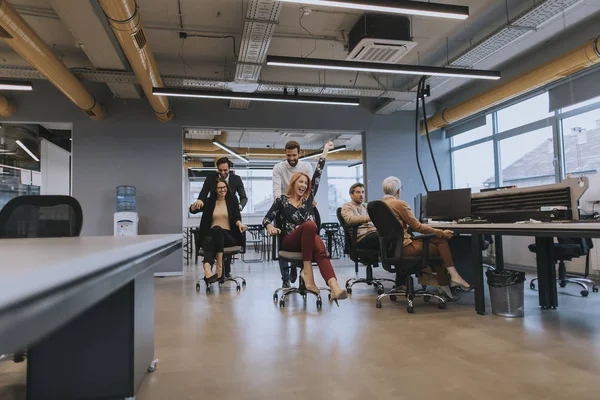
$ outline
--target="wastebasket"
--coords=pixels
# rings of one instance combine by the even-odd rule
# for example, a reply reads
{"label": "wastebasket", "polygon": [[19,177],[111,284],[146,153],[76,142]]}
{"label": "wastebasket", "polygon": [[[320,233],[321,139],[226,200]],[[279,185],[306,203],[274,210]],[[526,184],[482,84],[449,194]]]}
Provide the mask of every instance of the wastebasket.
{"label": "wastebasket", "polygon": [[505,317],[515,318],[524,316],[524,291],[525,273],[511,270],[506,270],[498,271],[490,268],[486,272],[490,294],[492,314]]}

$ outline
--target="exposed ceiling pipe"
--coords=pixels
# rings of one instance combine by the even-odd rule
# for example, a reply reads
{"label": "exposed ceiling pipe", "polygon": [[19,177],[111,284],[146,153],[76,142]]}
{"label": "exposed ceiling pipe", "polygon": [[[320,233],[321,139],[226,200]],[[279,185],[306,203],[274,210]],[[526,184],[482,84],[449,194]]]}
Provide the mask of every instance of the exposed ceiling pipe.
{"label": "exposed ceiling pipe", "polygon": [[99,120],[104,117],[104,108],[73,74],[56,56],[39,36],[14,9],[6,0],[0,0],[0,37],[14,50],[31,64],[92,119]]}
{"label": "exposed ceiling pipe", "polygon": [[4,96],[0,96],[0,116],[5,117],[11,116],[16,110],[16,109],[13,102],[5,97]]}
{"label": "exposed ceiling pipe", "polygon": [[[436,114],[427,120],[428,127],[430,132],[465,118],[517,96],[575,73],[596,64],[600,64],[600,37],[597,37],[584,45],[533,70],[485,92],[482,94],[455,106],[446,109]],[[423,123],[420,133],[425,134],[425,127]]]}
{"label": "exposed ceiling pipe", "polygon": [[101,5],[118,40],[139,82],[159,121],[166,122],[172,119],[173,113],[166,97],[154,96],[152,92],[152,87],[163,87],[163,82],[158,70],[154,56],[143,29],[135,0],[99,0]]}
{"label": "exposed ceiling pipe", "polygon": [[196,160],[189,160],[184,163],[184,167],[187,168],[202,168],[204,167],[204,163],[202,161]]}
{"label": "exposed ceiling pipe", "polygon": [[[213,138],[204,140],[205,139],[184,139],[184,152],[189,150],[190,151],[220,151],[221,149],[217,146],[212,143]],[[227,137],[227,131],[222,131],[220,135],[213,137],[223,143],[226,143]]]}

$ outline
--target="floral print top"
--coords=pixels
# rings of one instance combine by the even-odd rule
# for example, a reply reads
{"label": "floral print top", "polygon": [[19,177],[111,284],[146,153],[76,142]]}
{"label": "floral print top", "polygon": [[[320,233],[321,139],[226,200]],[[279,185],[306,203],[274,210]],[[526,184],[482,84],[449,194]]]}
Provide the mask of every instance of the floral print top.
{"label": "floral print top", "polygon": [[317,192],[323,168],[326,162],[326,158],[320,158],[315,169],[312,179],[311,186],[311,192],[306,200],[303,199],[300,207],[295,207],[290,201],[287,195],[282,195],[276,199],[262,222],[265,227],[269,224],[272,224],[280,229],[284,237],[293,232],[298,226],[307,221],[315,221],[313,206],[314,198]]}

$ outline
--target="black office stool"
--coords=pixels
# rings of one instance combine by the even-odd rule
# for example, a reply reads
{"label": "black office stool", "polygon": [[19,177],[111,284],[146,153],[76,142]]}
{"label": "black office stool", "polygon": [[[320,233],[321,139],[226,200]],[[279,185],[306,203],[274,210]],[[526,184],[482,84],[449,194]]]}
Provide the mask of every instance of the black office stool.
{"label": "black office stool", "polygon": [[[240,291],[242,287],[246,287],[246,281],[243,277],[239,276],[231,276],[231,266],[233,259],[234,255],[242,253],[244,247],[240,246],[233,246],[224,248],[223,259],[223,266],[222,277],[218,280],[219,287],[222,287],[225,282],[234,282],[236,286],[236,291]],[[203,278],[199,278],[196,284],[196,291],[200,291],[201,286],[200,284]],[[211,286],[209,283],[206,287],[206,293],[211,293]],[[201,247],[198,251],[198,255],[204,256],[204,252]]]}

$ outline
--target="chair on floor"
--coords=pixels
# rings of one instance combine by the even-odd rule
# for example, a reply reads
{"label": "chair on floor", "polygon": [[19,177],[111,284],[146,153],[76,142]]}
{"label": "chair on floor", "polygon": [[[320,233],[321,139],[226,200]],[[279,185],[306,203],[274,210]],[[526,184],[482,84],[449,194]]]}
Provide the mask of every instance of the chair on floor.
{"label": "chair on floor", "polygon": [[[308,294],[315,295],[317,299],[316,304],[318,309],[322,307],[322,299],[320,294],[307,289],[305,283],[300,274],[298,274],[299,286],[287,288],[281,287],[275,290],[273,297],[274,302],[279,301],[279,307],[285,307],[285,302],[288,296],[292,294],[300,294],[305,300]],[[302,252],[290,252],[279,249],[278,254],[279,258],[288,262],[293,266],[290,268],[296,268],[297,264],[302,264]],[[315,207],[314,211],[315,213],[315,222],[317,226],[317,233],[321,225],[321,219],[318,211]],[[278,250],[281,242],[281,237],[276,237],[276,245]],[[328,287],[319,287],[319,290],[331,291]],[[277,221],[275,225],[281,225]],[[279,298],[279,294],[281,291],[281,298]],[[330,292],[327,298],[331,297]]]}
{"label": "chair on floor", "polygon": [[[245,237],[245,234],[241,236],[243,241],[241,246],[224,247],[223,258],[223,264],[222,277],[217,282],[220,288],[223,286],[225,282],[233,282],[236,286],[236,291],[240,292],[242,287],[246,288],[246,280],[240,276],[231,276],[231,268],[235,255],[242,254],[246,251]],[[194,237],[196,252],[196,265],[199,256],[204,256],[204,251],[198,242],[199,240],[199,230],[194,230]],[[203,278],[198,278],[196,285],[196,291],[200,291]],[[212,291],[210,283],[206,287],[206,293],[210,293]]]}
{"label": "chair on floor", "polygon": [[[428,257],[429,240],[436,236],[432,234],[413,237],[413,241],[422,241],[424,250],[420,256],[410,257],[402,255],[404,235],[404,229],[391,210],[383,201],[374,201],[367,204],[368,213],[380,236],[380,255],[383,268],[387,271],[396,274],[395,287],[389,292],[379,295],[376,302],[377,308],[382,308],[381,301],[384,297],[389,297],[394,302],[397,295],[404,296],[408,302],[407,311],[414,314],[414,299],[422,296],[427,303],[432,297],[439,300],[438,307],[444,310],[447,306],[446,300],[438,294],[424,290],[414,290],[413,275],[419,275],[422,270],[427,267],[430,261],[439,261],[439,258]],[[404,284],[407,289],[404,290],[400,287]]]}
{"label": "chair on floor", "polygon": [[[22,196],[11,199],[0,211],[0,239],[67,237],[76,237],[80,235],[83,221],[82,209],[78,201],[74,198],[69,196],[48,195],[40,196]],[[12,359],[16,363],[24,361],[26,355],[25,351],[20,351],[13,354],[0,355],[0,360]]]}
{"label": "chair on floor", "polygon": [[[589,287],[586,285],[591,283],[593,292],[598,292],[598,288],[592,280],[588,279],[590,266],[590,254],[593,247],[593,243],[592,239],[586,238],[558,238],[558,243],[553,243],[553,250],[555,258],[559,265],[557,281],[560,287],[564,288],[569,283],[578,284],[582,289],[580,293],[582,297],[587,297],[589,293]],[[583,278],[573,277],[567,275],[565,261],[572,261],[572,259],[581,257],[586,256],[585,274]],[[535,281],[539,278],[533,278],[529,286],[533,291],[535,288]],[[536,252],[536,244],[529,244],[529,250],[534,253]]]}
{"label": "chair on floor", "polygon": [[[359,224],[347,224],[343,218],[341,213],[342,209],[338,208],[336,213],[339,222],[343,230],[346,244],[345,249],[346,254],[348,254],[350,259],[354,262],[356,277],[347,280],[345,287],[348,293],[351,294],[353,285],[363,283],[374,287],[379,295],[384,294],[384,287],[382,282],[386,281],[395,283],[395,280],[382,278],[378,279],[373,278],[373,268],[378,267],[379,257],[379,251],[368,249],[361,249],[357,247],[357,239]],[[366,278],[360,278],[359,276],[359,263],[366,265]]]}

